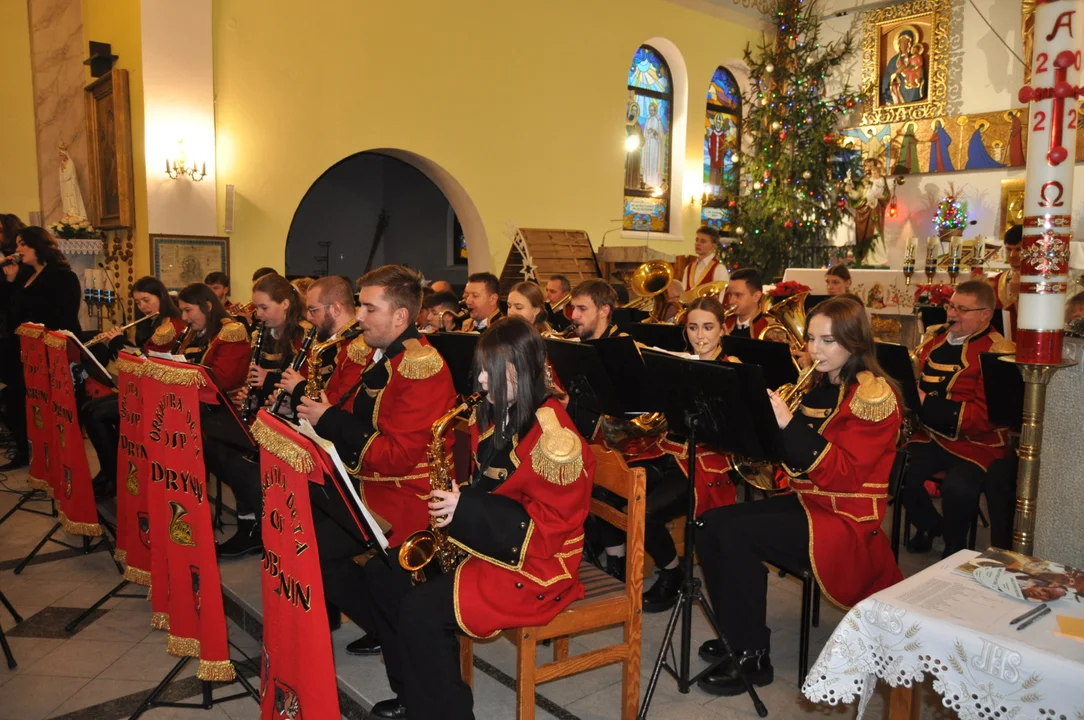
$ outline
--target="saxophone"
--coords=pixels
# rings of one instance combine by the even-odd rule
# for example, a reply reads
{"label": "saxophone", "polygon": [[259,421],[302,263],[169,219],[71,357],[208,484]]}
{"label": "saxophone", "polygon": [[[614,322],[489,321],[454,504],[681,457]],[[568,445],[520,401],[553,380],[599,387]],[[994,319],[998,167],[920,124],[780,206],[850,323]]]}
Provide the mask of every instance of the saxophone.
{"label": "saxophone", "polygon": [[325,351],[341,342],[342,338],[335,338],[313,344],[307,358],[307,381],[304,394],[312,400],[319,400],[321,392],[324,388],[324,382],[319,371],[322,364],[322,356]]}
{"label": "saxophone", "polygon": [[[447,531],[434,525],[437,519],[430,516],[430,527],[411,534],[403,543],[399,551],[400,566],[411,572],[415,583],[426,582],[425,568],[436,557],[443,573],[449,573],[465,558],[465,552],[448,541]],[[427,452],[430,485],[432,490],[450,491],[452,487],[452,468],[447,459],[444,438],[447,427],[461,412],[473,409],[485,396],[479,392],[471,395],[464,401],[439,418],[431,427],[431,439]]]}

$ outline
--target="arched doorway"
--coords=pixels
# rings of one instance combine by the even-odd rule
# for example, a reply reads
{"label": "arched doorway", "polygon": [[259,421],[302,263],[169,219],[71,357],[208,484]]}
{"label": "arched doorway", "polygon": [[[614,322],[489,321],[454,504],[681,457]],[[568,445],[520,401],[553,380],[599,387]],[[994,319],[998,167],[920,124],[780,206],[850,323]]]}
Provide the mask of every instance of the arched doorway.
{"label": "arched doorway", "polygon": [[[428,281],[444,279],[458,285],[465,284],[468,273],[489,270],[490,258],[482,220],[466,191],[448,172],[431,160],[403,149],[385,148],[358,152],[329,167],[312,185],[302,199],[292,219],[286,243],[286,273],[290,276],[338,274],[356,279],[371,261],[372,268],[387,264],[404,264],[422,273]],[[373,251],[373,242],[382,212],[387,220],[382,239]]]}

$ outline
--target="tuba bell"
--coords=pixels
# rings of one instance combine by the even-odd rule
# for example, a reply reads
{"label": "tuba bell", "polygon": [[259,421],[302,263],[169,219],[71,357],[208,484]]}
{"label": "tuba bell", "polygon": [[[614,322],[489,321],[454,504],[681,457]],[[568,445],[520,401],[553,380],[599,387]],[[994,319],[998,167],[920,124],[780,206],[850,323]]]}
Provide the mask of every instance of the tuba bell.
{"label": "tuba bell", "polygon": [[670,263],[660,260],[652,260],[639,266],[629,281],[629,288],[636,297],[632,299],[621,307],[648,310],[653,307],[655,297],[664,293],[674,278],[674,270]]}

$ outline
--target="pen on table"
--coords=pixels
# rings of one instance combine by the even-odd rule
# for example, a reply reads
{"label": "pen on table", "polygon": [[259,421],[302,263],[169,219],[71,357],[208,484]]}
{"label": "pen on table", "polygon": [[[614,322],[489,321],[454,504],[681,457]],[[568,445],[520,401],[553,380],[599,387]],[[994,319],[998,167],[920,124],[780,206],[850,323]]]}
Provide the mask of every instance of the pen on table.
{"label": "pen on table", "polygon": [[1016,628],[1017,631],[1024,629],[1039,619],[1050,613],[1051,609],[1048,607],[1044,607],[1044,609],[1027,620],[1019,624]]}
{"label": "pen on table", "polygon": [[1042,603],[1010,621],[1010,625],[1015,625],[1023,621],[1030,619],[1033,615],[1037,614],[1047,607],[1047,603]]}

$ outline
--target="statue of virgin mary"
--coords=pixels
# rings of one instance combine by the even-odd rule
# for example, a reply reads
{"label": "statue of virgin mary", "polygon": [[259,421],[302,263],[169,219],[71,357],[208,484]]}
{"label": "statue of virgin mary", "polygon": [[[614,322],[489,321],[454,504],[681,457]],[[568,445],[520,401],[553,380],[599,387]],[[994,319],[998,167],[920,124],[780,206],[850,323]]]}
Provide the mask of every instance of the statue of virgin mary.
{"label": "statue of virgin mary", "polygon": [[67,145],[61,140],[58,145],[60,189],[63,213],[66,218],[88,219],[78,182],[75,164],[67,151]]}

